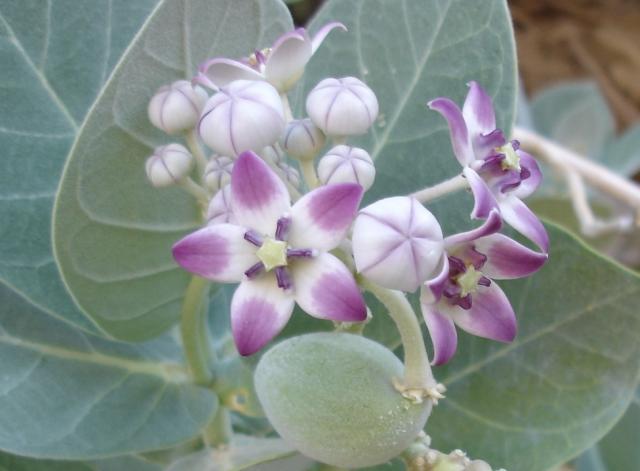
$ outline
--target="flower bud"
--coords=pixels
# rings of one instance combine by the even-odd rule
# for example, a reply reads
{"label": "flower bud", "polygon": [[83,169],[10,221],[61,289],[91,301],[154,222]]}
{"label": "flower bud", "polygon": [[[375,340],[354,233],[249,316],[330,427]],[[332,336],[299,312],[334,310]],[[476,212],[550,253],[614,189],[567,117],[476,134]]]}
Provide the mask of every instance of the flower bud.
{"label": "flower bud", "polygon": [[285,126],[284,115],[281,99],[275,88],[267,82],[257,81],[238,80],[230,83],[209,99],[205,105],[198,127],[201,138],[209,147],[219,154],[234,157],[247,150],[259,151],[264,147],[275,143],[283,131]]}
{"label": "flower bud", "polygon": [[154,126],[169,134],[173,134],[194,128],[197,123],[202,109],[208,97],[207,93],[201,87],[193,87],[189,81],[181,80],[166,86],[161,87],[152,98],[148,107],[148,115],[149,119]]}
{"label": "flower bud", "polygon": [[346,77],[341,79],[329,78],[322,81],[309,93],[306,103],[306,110],[311,119],[326,135],[335,136],[347,136],[365,134],[378,115],[379,108],[376,96],[368,86],[355,77]]}
{"label": "flower bud", "polygon": [[231,197],[231,188],[228,183],[226,186],[222,187],[210,201],[207,211],[207,220],[208,224],[233,223],[233,213],[230,205]]}
{"label": "flower bud", "polygon": [[320,160],[318,166],[318,177],[323,184],[344,183],[357,183],[361,185],[365,191],[369,189],[373,183],[375,176],[375,168],[372,160],[367,151],[360,148],[343,145],[338,145],[333,148],[325,155]]}
{"label": "flower bud", "polygon": [[145,167],[148,178],[154,187],[164,187],[173,185],[178,183],[189,175],[193,169],[194,161],[193,157],[185,147],[177,143],[173,143],[160,147],[156,148],[153,155],[147,159]]}
{"label": "flower bud", "polygon": [[360,211],[354,225],[352,241],[355,264],[358,271],[376,283],[384,287],[409,292],[413,292],[428,279],[432,277],[443,257],[444,250],[442,230],[436,218],[414,198],[406,197],[392,197],[378,201]]}
{"label": "flower bud", "polygon": [[492,471],[492,469],[490,465],[484,461],[480,460],[474,460],[463,470],[466,471]]}
{"label": "flower bud", "polygon": [[277,164],[280,169],[282,170],[285,181],[286,181],[296,188],[298,188],[300,184],[300,175],[298,171],[293,167],[283,162]]}
{"label": "flower bud", "polygon": [[261,158],[269,163],[270,162],[274,164],[279,165],[283,161],[282,157],[278,151],[277,151],[273,145],[270,145],[265,147],[257,153]]}
{"label": "flower bud", "polygon": [[292,157],[301,160],[313,160],[324,145],[325,141],[325,137],[321,130],[308,118],[304,119],[294,120],[288,123],[284,133],[280,140],[281,147]]}
{"label": "flower bud", "polygon": [[231,158],[224,156],[217,156],[210,159],[205,169],[204,176],[204,180],[207,187],[214,192],[219,190],[224,186],[230,182],[232,167],[233,169],[233,161]]}

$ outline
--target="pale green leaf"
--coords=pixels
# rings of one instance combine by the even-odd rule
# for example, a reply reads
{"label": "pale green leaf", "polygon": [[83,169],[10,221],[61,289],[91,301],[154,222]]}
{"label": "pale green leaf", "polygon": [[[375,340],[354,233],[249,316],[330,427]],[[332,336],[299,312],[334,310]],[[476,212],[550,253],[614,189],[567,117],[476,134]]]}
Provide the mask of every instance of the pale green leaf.
{"label": "pale green leaf", "polygon": [[640,169],[640,124],[637,124],[629,129],[620,137],[612,140],[604,150],[599,159],[606,166],[626,177],[633,177]]}
{"label": "pale green leaf", "polygon": [[163,471],[163,467],[159,464],[155,464],[136,456],[127,456],[98,460],[91,462],[69,461],[62,461],[37,459],[3,453],[0,452],[0,471]]}
{"label": "pale green leaf", "polygon": [[507,346],[460,333],[461,343],[455,358],[447,365],[435,369],[436,377],[448,387],[447,398],[434,410],[425,431],[433,437],[436,448],[446,450],[460,448],[499,467],[515,471],[540,471],[565,462],[589,446],[612,427],[624,412],[634,396],[640,368],[640,313],[637,308],[640,301],[640,278],[588,250],[562,231],[549,225],[551,240],[550,261],[538,275],[522,280],[500,282],[516,310],[520,330],[515,341]]}
{"label": "pale green leaf", "polygon": [[[278,466],[272,470],[291,471],[303,471],[312,463],[308,458],[300,457],[293,448],[278,438],[258,438],[249,436],[235,435],[231,444],[225,449],[207,449],[177,460],[166,471],[238,471],[250,469],[254,471],[262,470],[267,471],[263,466],[270,462],[274,462]],[[280,461],[293,456],[301,464],[294,467],[287,467]]]}
{"label": "pale green leaf", "polygon": [[6,287],[0,286],[0,359],[0,395],[0,449],[34,457],[69,459],[95,458],[169,447],[185,441],[198,434],[214,413],[217,405],[217,398],[211,391],[191,384],[182,361],[180,347],[171,335],[147,343],[132,345],[110,341],[81,332],[49,316]]}
{"label": "pale green leaf", "polygon": [[280,33],[293,27],[285,5],[276,0],[165,0],[160,2],[135,39],[95,104],[81,130],[65,170],[54,214],[54,237],[55,253],[65,281],[78,304],[102,328],[117,338],[135,340],[153,337],[164,331],[176,321],[189,276],[175,264],[171,256],[171,245],[188,231],[201,224],[198,208],[193,200],[176,189],[154,190],[146,180],[143,163],[155,146],[176,139],[164,136],[148,122],[146,111],[148,101],[158,86],[180,78],[191,78],[199,62],[211,56],[243,56],[260,44],[268,44]]}
{"label": "pale green leaf", "polygon": [[579,82],[569,82],[550,87],[537,94],[530,103],[536,129],[544,135],[582,155],[596,159],[602,154],[608,140],[614,135],[615,123],[606,101],[595,82],[583,81]]}
{"label": "pale green leaf", "polygon": [[120,55],[157,0],[96,0],[79,2],[75,0],[1,0],[0,5],[0,144],[4,152],[0,162],[0,220],[11,221],[0,228],[0,278],[48,312],[91,332],[98,332],[93,323],[80,312],[66,292],[53,258],[51,244],[51,213],[55,192],[66,156],[85,114]]}
{"label": "pale green leaf", "polygon": [[576,465],[577,471],[604,471],[633,470],[640,469],[640,449],[638,441],[640,434],[640,390],[638,390],[629,408],[623,417],[607,435],[595,446],[584,453],[577,461]]}

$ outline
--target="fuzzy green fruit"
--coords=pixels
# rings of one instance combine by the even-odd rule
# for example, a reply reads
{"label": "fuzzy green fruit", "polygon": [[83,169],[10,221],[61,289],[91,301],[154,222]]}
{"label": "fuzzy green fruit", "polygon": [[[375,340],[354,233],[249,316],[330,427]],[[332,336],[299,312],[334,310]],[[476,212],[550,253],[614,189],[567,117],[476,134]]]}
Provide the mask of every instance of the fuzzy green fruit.
{"label": "fuzzy green fruit", "polygon": [[410,445],[424,426],[431,410],[431,401],[414,404],[403,397],[392,385],[393,378],[402,378],[403,365],[391,351],[377,343],[360,336],[342,333],[313,333],[283,341],[265,354],[258,364],[255,374],[255,385],[259,399],[270,422],[282,438],[304,454],[316,460],[336,466],[351,468],[370,466],[383,463],[395,457]]}

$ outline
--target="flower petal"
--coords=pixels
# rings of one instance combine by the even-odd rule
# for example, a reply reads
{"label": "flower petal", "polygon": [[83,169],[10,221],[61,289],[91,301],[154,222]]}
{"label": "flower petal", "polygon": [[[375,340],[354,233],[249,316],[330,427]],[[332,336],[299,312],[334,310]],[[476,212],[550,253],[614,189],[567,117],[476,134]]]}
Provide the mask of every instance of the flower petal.
{"label": "flower petal", "polygon": [[244,240],[245,228],[236,225],[223,223],[208,226],[188,235],[173,245],[173,255],[178,264],[188,271],[211,280],[221,282],[238,282],[244,278],[244,272],[258,261],[255,246]]}
{"label": "flower petal", "polygon": [[294,305],[294,299],[291,293],[277,287],[275,278],[271,273],[252,280],[243,280],[235,291],[231,304],[231,326],[234,339],[238,352],[244,356],[251,355],[262,348],[282,330],[290,318]]}
{"label": "flower petal", "polygon": [[541,222],[533,212],[519,199],[516,196],[510,195],[500,201],[500,211],[504,221],[537,245],[546,253],[548,253],[549,245],[549,239],[546,230]]}
{"label": "flower petal", "polygon": [[271,235],[275,233],[277,220],[284,214],[290,210],[289,195],[284,184],[262,159],[252,152],[248,151],[242,153],[235,162],[231,177],[231,205],[234,216],[238,224],[254,229],[263,234]]}
{"label": "flower petal", "polygon": [[522,168],[526,168],[530,173],[529,177],[521,181],[520,185],[511,193],[521,199],[523,199],[531,195],[538,188],[542,181],[542,174],[536,160],[530,155],[518,149],[516,152],[520,159],[520,164]]}
{"label": "flower petal", "polygon": [[226,58],[212,58],[201,64],[198,68],[198,73],[193,81],[197,82],[210,88],[217,89],[225,86],[231,82],[237,80],[264,80],[264,76],[247,65],[235,60]]}
{"label": "flower petal", "polygon": [[336,321],[357,322],[364,321],[367,315],[365,302],[352,274],[340,260],[328,253],[323,253],[313,258],[295,260],[290,268],[293,279],[293,285],[296,301],[304,311],[314,317]]}
{"label": "flower petal", "polygon": [[440,269],[435,277],[426,281],[421,292],[421,302],[426,303],[433,304],[440,300],[443,291],[449,278],[449,263],[447,255],[445,253],[441,261]]}
{"label": "flower petal", "polygon": [[311,41],[306,33],[303,29],[297,29],[281,36],[275,43],[266,61],[264,72],[265,78],[281,92],[289,90],[301,76],[304,71],[305,66],[311,57],[312,53]]}
{"label": "flower petal", "polygon": [[488,257],[482,268],[483,274],[490,278],[497,279],[514,279],[529,276],[541,268],[548,259],[548,254],[534,251],[506,236],[502,234],[494,234],[474,241],[475,249]]}
{"label": "flower petal", "polygon": [[496,122],[492,99],[480,85],[475,81],[468,82],[469,90],[464,103],[462,112],[472,140],[481,134],[488,134],[496,129]]}
{"label": "flower petal", "polygon": [[453,321],[448,317],[440,313],[437,308],[438,304],[426,304],[422,303],[421,308],[423,317],[433,344],[434,356],[431,365],[441,365],[449,361],[451,357],[455,354],[457,347],[457,332]]}
{"label": "flower petal", "polygon": [[498,207],[498,204],[489,187],[476,171],[468,167],[464,167],[463,173],[469,183],[471,189],[474,197],[474,206],[470,216],[475,219],[482,219],[487,217],[491,210]]}
{"label": "flower petal", "polygon": [[330,22],[319,29],[313,37],[311,42],[312,46],[312,53],[313,55],[323,42],[327,36],[332,30],[336,28],[340,28],[344,31],[348,31],[345,25],[339,22]]}
{"label": "flower petal", "polygon": [[451,100],[447,98],[441,97],[433,100],[428,103],[429,108],[438,112],[447,120],[450,132],[450,136],[454,153],[458,161],[463,167],[468,165],[476,159],[473,149],[469,133],[462,113],[458,106]]}
{"label": "flower petal", "polygon": [[447,248],[472,242],[482,237],[484,237],[497,232],[502,228],[502,220],[498,211],[494,210],[489,213],[487,220],[480,226],[469,231],[449,236],[444,239],[444,244]]}
{"label": "flower petal", "polygon": [[477,292],[472,295],[472,307],[467,310],[443,302],[438,305],[442,314],[449,316],[460,328],[473,335],[503,342],[510,342],[515,338],[517,331],[517,323],[514,311],[508,299],[497,283],[493,282],[488,287],[480,286]]}
{"label": "flower petal", "polygon": [[312,191],[295,203],[291,210],[291,226],[288,241],[290,246],[297,248],[312,248],[325,251],[335,248],[345,237],[354,219],[364,191],[360,185],[352,183],[339,183],[320,187]]}

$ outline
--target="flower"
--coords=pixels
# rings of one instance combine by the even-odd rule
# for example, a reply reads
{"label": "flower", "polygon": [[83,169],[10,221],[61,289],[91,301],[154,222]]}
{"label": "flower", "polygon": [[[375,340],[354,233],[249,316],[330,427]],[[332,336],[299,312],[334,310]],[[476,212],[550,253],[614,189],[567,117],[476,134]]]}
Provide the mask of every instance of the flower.
{"label": "flower", "polygon": [[195,127],[203,107],[208,97],[207,93],[202,88],[193,86],[188,81],[180,80],[166,86],[161,87],[151,99],[148,106],[148,115],[149,119],[154,126],[169,134],[173,134],[189,130]]}
{"label": "flower", "polygon": [[534,158],[520,149],[517,141],[507,142],[501,130],[496,128],[495,115],[491,98],[477,82],[469,82],[470,87],[462,110],[450,99],[442,97],[429,101],[428,106],[439,113],[447,120],[454,153],[463,168],[463,173],[468,181],[474,196],[475,202],[471,217],[485,219],[494,208],[498,208],[504,221],[535,243],[544,251],[548,252],[549,241],[545,228],[537,217],[521,200],[534,192],[541,182],[542,175]]}
{"label": "flower", "polygon": [[244,80],[237,80],[222,88],[206,102],[198,126],[198,131],[204,143],[219,154],[234,157],[247,150],[258,151],[264,147],[275,143],[283,131],[285,126],[284,114],[282,102],[276,90],[269,83]]}
{"label": "flower", "polygon": [[174,185],[183,181],[188,177],[192,170],[194,165],[194,159],[190,152],[180,144],[172,143],[167,145],[156,148],[152,156],[147,159],[145,166],[146,173],[149,180],[154,187],[165,187]]}
{"label": "flower", "polygon": [[354,77],[328,78],[318,83],[309,93],[306,100],[306,110],[313,123],[321,129],[326,135],[337,137],[360,135],[366,133],[377,117],[379,110],[379,104],[373,91],[362,81]]}
{"label": "flower", "polygon": [[515,337],[517,329],[515,314],[505,294],[492,279],[514,279],[530,275],[542,267],[548,258],[547,254],[534,251],[497,232],[501,228],[502,222],[497,210],[492,210],[483,225],[473,230],[444,238],[445,254],[441,262],[441,269],[438,275],[426,283],[421,292],[421,303],[422,313],[434,347],[433,365],[445,364],[454,354],[457,347],[457,337],[455,325],[474,335],[504,342],[511,342]]}
{"label": "flower", "polygon": [[360,184],[366,192],[372,185],[375,178],[375,168],[372,160],[368,152],[361,148],[344,145],[338,145],[329,150],[320,160],[318,164],[318,175],[319,179],[323,184],[351,182]]}
{"label": "flower", "polygon": [[343,240],[355,216],[363,191],[358,184],[340,184],[323,186],[307,194],[291,207],[285,185],[254,152],[243,152],[235,162],[231,177],[230,201],[234,223],[211,224],[181,239],[173,247],[174,259],[186,270],[217,282],[240,283],[234,294],[231,304],[231,323],[233,336],[240,355],[250,355],[257,351],[272,339],[285,325],[290,317],[296,302],[307,313],[317,318],[351,322],[363,321],[366,317],[366,307],[361,293],[352,274],[342,262],[328,252]]}
{"label": "flower", "polygon": [[265,80],[272,84],[281,94],[290,90],[304,72],[304,68],[331,30],[335,28],[340,28],[346,31],[346,27],[338,22],[332,22],[323,26],[312,39],[304,28],[299,28],[281,35],[270,48],[257,51],[248,58],[244,58],[239,61],[226,58],[212,58],[200,65],[193,82],[202,84],[216,90],[232,81],[240,79],[253,80]]}
{"label": "flower", "polygon": [[354,225],[352,240],[355,263],[357,270],[372,281],[384,287],[409,292],[415,291],[432,275],[442,257],[443,251],[443,237],[441,228],[435,217],[413,197],[392,197],[380,200],[361,210]]}

